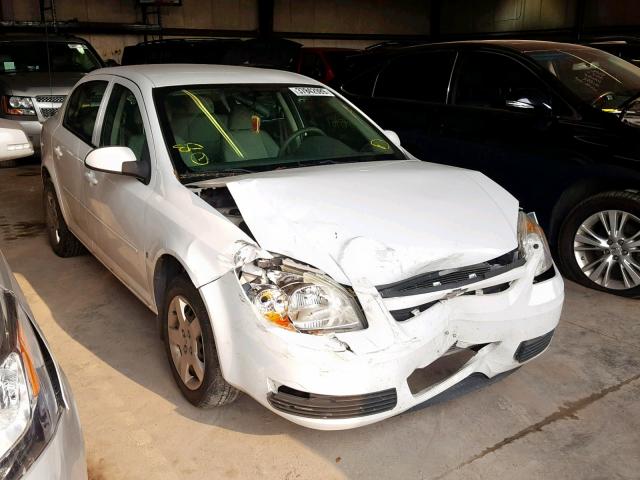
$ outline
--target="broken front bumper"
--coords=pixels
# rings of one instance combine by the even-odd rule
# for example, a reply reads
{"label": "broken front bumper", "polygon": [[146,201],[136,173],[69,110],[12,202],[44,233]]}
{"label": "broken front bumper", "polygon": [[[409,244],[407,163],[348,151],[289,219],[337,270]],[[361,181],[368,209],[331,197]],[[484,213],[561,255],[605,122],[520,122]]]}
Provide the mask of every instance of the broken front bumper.
{"label": "broken front bumper", "polygon": [[[534,284],[535,261],[527,263],[504,274],[473,285],[474,290],[507,283],[509,287],[496,293],[457,296],[436,302],[429,308],[404,321],[398,321],[390,314],[391,310],[429,302],[432,297],[383,299],[374,287],[354,287],[368,319],[368,329],[333,335],[311,335],[292,332],[270,325],[258,317],[244,295],[233,272],[200,289],[212,321],[218,354],[225,379],[277,414],[306,427],[329,430],[352,428],[372,423],[398,414],[433,398],[473,374],[482,374],[490,378],[519,366],[545,350],[560,316],[564,297],[562,280],[559,274]],[[460,355],[464,352],[467,357],[436,373],[437,382],[428,381],[420,388],[420,370],[451,355]]]}

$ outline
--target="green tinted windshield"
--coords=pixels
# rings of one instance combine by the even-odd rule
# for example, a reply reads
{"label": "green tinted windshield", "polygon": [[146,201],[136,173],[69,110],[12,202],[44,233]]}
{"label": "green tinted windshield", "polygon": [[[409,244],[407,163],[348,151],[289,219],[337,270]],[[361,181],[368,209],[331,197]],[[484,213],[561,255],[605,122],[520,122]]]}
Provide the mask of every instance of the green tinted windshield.
{"label": "green tinted windshield", "polygon": [[615,111],[631,98],[640,93],[640,69],[632,64],[606,52],[590,48],[576,46],[555,50],[530,51],[526,53],[558,78],[561,82],[582,99],[597,108]]}
{"label": "green tinted windshield", "polygon": [[299,164],[309,165],[325,161],[332,163],[399,159],[406,158],[380,131],[343,101],[323,87],[276,85],[245,85],[237,86],[201,85],[163,88],[155,91],[154,96],[165,139],[175,168],[179,174],[231,171],[239,169],[262,170]]}

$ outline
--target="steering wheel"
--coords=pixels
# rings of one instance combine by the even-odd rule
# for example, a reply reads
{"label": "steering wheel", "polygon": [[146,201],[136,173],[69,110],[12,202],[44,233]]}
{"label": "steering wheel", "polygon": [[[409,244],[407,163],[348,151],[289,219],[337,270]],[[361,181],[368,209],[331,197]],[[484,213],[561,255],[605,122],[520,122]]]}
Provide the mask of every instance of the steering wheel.
{"label": "steering wheel", "polygon": [[611,91],[606,91],[591,102],[591,106],[596,107],[598,103],[599,103],[603,100],[608,96],[610,95],[614,95],[615,97],[615,92]]}
{"label": "steering wheel", "polygon": [[296,131],[289,136],[285,141],[279,151],[279,156],[282,156],[289,148],[294,140],[300,136],[306,133],[313,133],[318,134],[323,136],[327,136],[325,132],[319,128],[315,127],[307,127]]}

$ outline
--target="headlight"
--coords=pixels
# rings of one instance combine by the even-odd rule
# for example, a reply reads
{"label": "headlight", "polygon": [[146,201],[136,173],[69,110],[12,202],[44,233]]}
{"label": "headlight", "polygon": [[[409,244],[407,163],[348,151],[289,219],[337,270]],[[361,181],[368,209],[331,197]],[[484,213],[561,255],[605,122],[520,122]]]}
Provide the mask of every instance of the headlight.
{"label": "headlight", "polygon": [[17,96],[4,96],[2,104],[4,113],[11,115],[28,115],[35,116],[36,114],[31,98],[27,97]]}
{"label": "headlight", "polygon": [[259,259],[241,267],[241,279],[244,283],[244,289],[259,315],[273,325],[299,332],[315,334],[358,330],[365,328],[366,324],[363,314],[354,294],[322,273],[316,270],[286,258],[277,257],[270,259]]}
{"label": "headlight", "polygon": [[536,268],[534,276],[538,276],[553,267],[553,262],[548,243],[543,230],[537,222],[533,214],[525,214],[522,210],[519,214],[518,225],[518,237],[520,253],[527,260],[531,259],[537,251],[542,250],[542,256],[541,260]]}
{"label": "headlight", "polygon": [[56,392],[61,391],[50,356],[41,350],[37,335],[25,313],[17,302],[13,293],[0,288],[0,479],[17,478],[36,460],[53,435],[61,411],[62,399]]}

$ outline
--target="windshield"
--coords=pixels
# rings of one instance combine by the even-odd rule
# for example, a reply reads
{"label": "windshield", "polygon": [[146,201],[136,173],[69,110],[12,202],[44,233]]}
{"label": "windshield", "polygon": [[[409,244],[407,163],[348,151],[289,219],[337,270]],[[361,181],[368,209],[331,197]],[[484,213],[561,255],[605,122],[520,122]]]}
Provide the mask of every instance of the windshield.
{"label": "windshield", "polygon": [[558,50],[530,51],[526,53],[554,75],[566,86],[581,98],[593,106],[606,111],[618,112],[624,104],[640,92],[640,69],[628,62],[608,53],[596,49],[575,47]]}
{"label": "windshield", "polygon": [[[47,42],[20,42],[0,42],[0,73],[26,72],[48,72]],[[85,44],[76,42],[49,42],[49,54],[52,72],[78,72],[85,73],[101,67],[100,62],[92,52]]]}
{"label": "windshield", "polygon": [[154,96],[165,139],[170,150],[175,170],[182,175],[197,174],[214,176],[221,172],[235,173],[247,171],[267,170],[280,167],[329,163],[400,159],[405,158],[380,131],[344,102],[324,87],[277,85],[242,85],[236,86],[201,85],[155,89]]}

